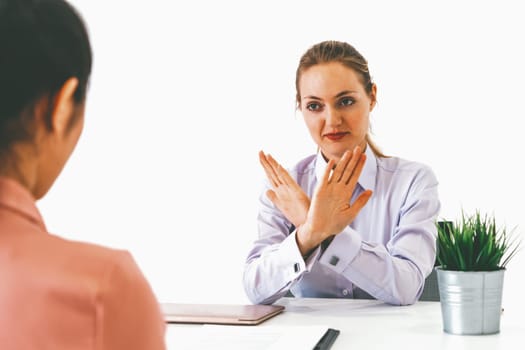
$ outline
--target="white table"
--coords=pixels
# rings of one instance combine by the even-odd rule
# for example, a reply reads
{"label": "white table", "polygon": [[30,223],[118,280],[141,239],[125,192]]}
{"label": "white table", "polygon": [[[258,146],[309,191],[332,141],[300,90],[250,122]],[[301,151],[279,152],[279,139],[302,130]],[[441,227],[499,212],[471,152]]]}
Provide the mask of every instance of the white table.
{"label": "white table", "polygon": [[[284,312],[256,327],[263,327],[273,325],[285,326],[306,325],[324,325],[341,330],[340,334],[331,350],[338,350],[357,349],[361,350],[378,349],[416,349],[420,350],[455,349],[489,350],[500,349],[525,349],[525,315],[520,314],[525,310],[507,309],[502,315],[500,333],[495,335],[467,336],[451,335],[443,332],[442,326],[440,302],[419,302],[410,306],[392,306],[374,300],[333,299],[311,298],[283,298],[276,303],[287,307]],[[180,327],[203,327],[199,325],[172,325],[167,326],[167,342],[169,350],[174,349],[172,336],[176,333],[179,337],[182,333]]]}

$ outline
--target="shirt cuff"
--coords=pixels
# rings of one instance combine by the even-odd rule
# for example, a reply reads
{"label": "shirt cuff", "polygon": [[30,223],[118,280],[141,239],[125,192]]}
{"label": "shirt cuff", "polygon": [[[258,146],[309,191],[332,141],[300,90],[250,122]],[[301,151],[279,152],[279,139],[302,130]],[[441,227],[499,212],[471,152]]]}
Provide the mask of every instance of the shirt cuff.
{"label": "shirt cuff", "polygon": [[346,268],[352,262],[359,252],[362,242],[360,235],[356,231],[349,227],[346,227],[342,232],[335,236],[320,258],[319,262],[340,275]]}
{"label": "shirt cuff", "polygon": [[295,232],[293,232],[281,242],[279,249],[281,252],[280,256],[282,257],[281,264],[284,268],[284,273],[285,279],[289,281],[293,281],[297,279],[306,268],[305,263],[295,239]]}
{"label": "shirt cuff", "polygon": [[303,272],[310,270],[314,263],[318,252],[313,251],[308,258],[306,264],[298,247],[296,239],[296,231],[293,232],[281,242],[280,246],[281,256],[285,257],[286,261],[282,261],[286,271],[284,274],[288,276],[288,280],[292,281],[295,280],[301,276]]}

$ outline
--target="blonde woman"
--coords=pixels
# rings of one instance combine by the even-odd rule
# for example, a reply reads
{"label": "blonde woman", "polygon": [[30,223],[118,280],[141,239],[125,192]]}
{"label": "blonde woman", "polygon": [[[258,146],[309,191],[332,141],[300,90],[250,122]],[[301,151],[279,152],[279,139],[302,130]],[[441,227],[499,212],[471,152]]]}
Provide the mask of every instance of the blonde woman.
{"label": "blonde woman", "polygon": [[435,224],[440,208],[437,180],[431,168],[423,164],[395,157],[386,157],[372,141],[369,134],[370,114],[376,105],[377,87],[372,81],[365,58],[350,44],[337,41],[325,41],[312,46],[301,56],[296,76],[296,101],[312,138],[318,146],[318,151],[286,171],[272,156],[260,151],[260,160],[269,181],[261,196],[258,220],[259,235],[247,257],[243,280],[246,294],[253,303],[269,304],[290,293],[296,297],[373,298],[395,305],[407,305],[417,301],[423,290],[425,279],[431,272],[435,263],[437,230]]}

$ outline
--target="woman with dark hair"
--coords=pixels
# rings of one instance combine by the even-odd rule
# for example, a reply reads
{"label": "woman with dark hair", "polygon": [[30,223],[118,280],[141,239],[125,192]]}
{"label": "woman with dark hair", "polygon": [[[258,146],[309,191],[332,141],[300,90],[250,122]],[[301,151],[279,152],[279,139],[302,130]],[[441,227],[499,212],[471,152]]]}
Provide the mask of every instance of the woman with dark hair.
{"label": "woman with dark hair", "polygon": [[247,257],[244,275],[244,288],[250,300],[255,303],[272,303],[289,293],[296,297],[374,298],[395,305],[413,304],[422,293],[425,279],[431,272],[435,263],[437,230],[435,223],[440,207],[437,189],[438,183],[431,169],[423,164],[395,157],[386,157],[371,140],[369,116],[376,104],[377,86],[372,81],[365,58],[350,44],[337,41],[324,41],[309,48],[300,59],[296,76],[296,102],[312,138],[318,146],[318,152],[300,161],[288,171],[269,155],[260,151],[259,158],[269,180],[260,198],[259,237]]}
{"label": "woman with dark hair", "polygon": [[58,176],[74,149],[83,128],[86,92],[91,71],[92,55],[89,39],[82,19],[72,6],[62,0],[0,0],[0,281],[0,349],[65,349],[137,349],[165,349],[164,335],[165,327],[158,303],[149,284],[128,251],[111,249],[93,244],[71,241],[49,233],[35,203],[46,194]]}

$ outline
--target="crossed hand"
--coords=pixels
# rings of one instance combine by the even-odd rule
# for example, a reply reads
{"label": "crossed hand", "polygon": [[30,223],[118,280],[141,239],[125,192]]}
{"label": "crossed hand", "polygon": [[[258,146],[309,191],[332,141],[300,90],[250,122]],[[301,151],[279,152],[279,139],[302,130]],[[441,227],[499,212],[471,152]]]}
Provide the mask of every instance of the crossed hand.
{"label": "crossed hand", "polygon": [[352,195],[366,160],[366,156],[362,152],[361,147],[357,147],[351,152],[347,150],[337,164],[333,160],[329,160],[323,176],[316,188],[311,201],[297,183],[281,165],[269,155],[259,152],[259,158],[272,187],[267,193],[268,197],[274,204],[297,229],[296,237],[299,248],[303,255],[307,254],[327,238],[339,233],[354,220],[357,215],[372,195],[372,190],[366,190],[360,194],[354,202],[350,203]]}

